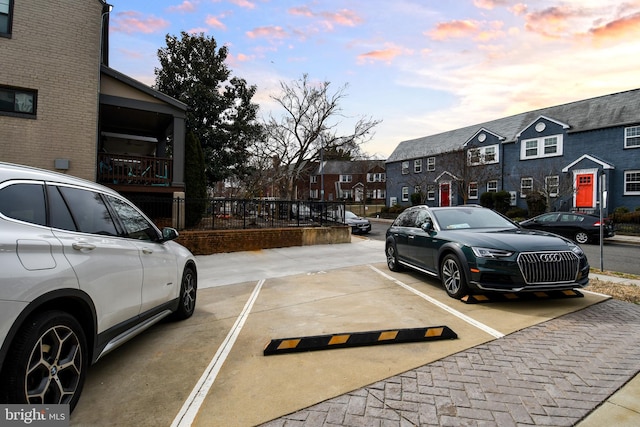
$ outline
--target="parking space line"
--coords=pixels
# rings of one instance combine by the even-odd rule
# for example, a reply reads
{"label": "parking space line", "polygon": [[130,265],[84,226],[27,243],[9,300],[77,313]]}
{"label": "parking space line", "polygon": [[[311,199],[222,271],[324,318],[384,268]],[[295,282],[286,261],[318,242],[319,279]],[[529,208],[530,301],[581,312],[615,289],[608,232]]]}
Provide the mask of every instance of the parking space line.
{"label": "parking space line", "polygon": [[190,426],[195,419],[201,406],[240,333],[243,326],[246,321],[251,310],[265,281],[263,278],[257,284],[248,300],[238,318],[201,377],[171,424],[172,427],[177,427]]}
{"label": "parking space line", "polygon": [[464,321],[480,329],[496,338],[500,338],[504,337],[504,334],[450,307],[398,280],[394,278],[386,273],[371,265],[368,265],[369,268],[386,278],[435,305]]}

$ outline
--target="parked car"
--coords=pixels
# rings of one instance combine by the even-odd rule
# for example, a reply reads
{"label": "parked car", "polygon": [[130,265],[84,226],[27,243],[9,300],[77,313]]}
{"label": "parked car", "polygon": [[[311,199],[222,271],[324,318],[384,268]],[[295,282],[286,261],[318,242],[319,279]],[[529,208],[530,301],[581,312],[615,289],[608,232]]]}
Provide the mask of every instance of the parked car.
{"label": "parked car", "polygon": [[[566,212],[553,212],[543,214],[527,220],[520,222],[520,226],[525,228],[546,231],[570,238],[580,244],[585,244],[591,242],[599,242],[600,238],[600,219],[597,215]],[[607,238],[615,236],[613,222],[609,220],[603,220],[603,237]]]}
{"label": "parked car", "polygon": [[365,234],[371,232],[371,224],[369,220],[365,218],[358,216],[352,212],[347,210],[345,213],[345,223],[351,227],[353,234]]}
{"label": "parked car", "polygon": [[195,310],[197,283],[196,259],[187,249],[173,241],[178,235],[175,229],[165,228],[161,231],[130,202],[113,190],[88,181],[44,170],[0,162],[0,337],[0,403],[27,404],[69,404],[72,411],[80,397],[88,366],[131,338],[168,316],[178,319],[188,319]]}
{"label": "parked car", "polygon": [[581,248],[573,242],[563,237],[540,231],[520,228],[517,224],[489,209],[471,206],[430,208],[426,206],[415,206],[408,209],[398,216],[387,231],[385,248],[388,268],[394,272],[406,267],[440,278],[448,295],[454,298],[460,298],[472,292],[487,291],[518,292],[523,291],[564,290],[588,285],[589,264]]}

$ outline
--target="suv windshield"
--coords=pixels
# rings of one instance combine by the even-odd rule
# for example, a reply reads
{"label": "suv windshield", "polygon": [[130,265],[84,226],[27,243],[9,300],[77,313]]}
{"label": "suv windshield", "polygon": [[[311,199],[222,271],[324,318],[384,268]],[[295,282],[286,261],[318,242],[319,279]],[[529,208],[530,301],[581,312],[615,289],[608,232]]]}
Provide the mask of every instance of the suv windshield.
{"label": "suv windshield", "polygon": [[492,210],[479,208],[447,208],[443,209],[435,209],[431,212],[442,230],[467,229],[490,228],[510,229],[516,227],[513,223]]}

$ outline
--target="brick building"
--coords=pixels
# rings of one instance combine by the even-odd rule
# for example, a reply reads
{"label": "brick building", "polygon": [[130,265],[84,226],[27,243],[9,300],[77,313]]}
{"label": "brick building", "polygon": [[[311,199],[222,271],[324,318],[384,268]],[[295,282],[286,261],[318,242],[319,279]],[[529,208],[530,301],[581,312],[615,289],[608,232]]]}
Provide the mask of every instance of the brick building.
{"label": "brick building", "polygon": [[341,200],[356,202],[365,202],[383,205],[386,197],[386,183],[385,164],[384,160],[367,160],[345,161],[332,160],[318,163],[311,173],[309,180],[309,199],[314,200],[334,201]]}

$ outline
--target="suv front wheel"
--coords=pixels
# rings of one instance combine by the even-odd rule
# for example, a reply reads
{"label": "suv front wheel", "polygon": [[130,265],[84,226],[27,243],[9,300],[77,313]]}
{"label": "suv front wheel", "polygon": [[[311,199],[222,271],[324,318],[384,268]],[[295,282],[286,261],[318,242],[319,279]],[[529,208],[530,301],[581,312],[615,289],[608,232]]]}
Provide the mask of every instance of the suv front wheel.
{"label": "suv front wheel", "polygon": [[1,395],[7,396],[8,402],[20,404],[69,404],[72,411],[78,401],[85,379],[88,362],[87,344],[84,332],[77,320],[66,312],[56,310],[39,313],[27,321],[18,333],[5,363]]}

